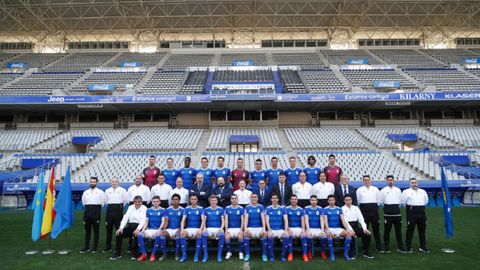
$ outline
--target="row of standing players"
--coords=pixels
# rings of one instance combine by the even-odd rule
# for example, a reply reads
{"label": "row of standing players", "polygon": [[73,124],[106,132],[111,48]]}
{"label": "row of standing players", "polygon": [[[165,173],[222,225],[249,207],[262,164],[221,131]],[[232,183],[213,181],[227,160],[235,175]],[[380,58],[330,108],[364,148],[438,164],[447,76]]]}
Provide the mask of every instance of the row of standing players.
{"label": "row of standing players", "polygon": [[[139,235],[159,238],[155,247],[163,240],[160,231],[154,235],[144,235],[143,227],[127,226],[131,230],[123,231],[130,222],[128,215],[123,216],[126,221],[122,223],[123,208],[125,203],[134,204],[135,198],[142,198],[139,206],[150,204],[155,208],[154,200],[149,198],[158,198],[158,207],[170,209],[174,208],[175,198],[178,198],[178,205],[182,210],[192,206],[187,206],[187,202],[193,198],[201,209],[207,209],[213,207],[210,202],[215,198],[215,205],[222,209],[228,205],[234,197],[240,207],[248,208],[251,204],[254,196],[259,206],[264,208],[276,198],[280,206],[284,207],[292,203],[292,198],[295,198],[295,207],[302,208],[312,203],[312,196],[320,207],[329,207],[330,201],[337,205],[342,206],[346,197],[351,199],[354,208],[357,203],[360,207],[355,216],[346,215],[347,222],[356,222],[362,226],[356,226],[357,230],[350,230],[342,223],[343,227],[347,229],[342,237],[346,238],[345,243],[349,242],[348,237],[355,235],[362,238],[363,257],[372,258],[369,249],[370,239],[368,227],[371,223],[377,251],[382,252],[390,252],[389,241],[390,231],[394,225],[399,253],[412,251],[411,243],[415,226],[418,226],[420,242],[420,251],[429,252],[426,247],[425,234],[426,225],[425,206],[428,202],[428,197],[425,191],[419,188],[415,179],[410,180],[411,188],[401,192],[394,184],[393,176],[387,176],[387,186],[381,191],[372,185],[369,175],[363,177],[364,186],[357,190],[348,184],[348,178],[344,175],[340,174],[341,184],[332,190],[333,184],[326,181],[326,174],[322,172],[318,175],[319,182],[313,186],[306,181],[307,173],[302,171],[298,174],[299,182],[292,186],[288,185],[286,174],[282,171],[277,174],[278,183],[269,186],[264,179],[258,181],[258,186],[253,192],[246,189],[248,183],[241,178],[238,183],[238,189],[234,191],[228,184],[232,179],[225,180],[222,176],[216,178],[216,186],[212,192],[202,191],[203,186],[208,189],[209,184],[203,184],[203,175],[200,171],[196,176],[195,182],[189,190],[183,187],[183,178],[177,176],[175,190],[165,183],[165,173],[159,173],[157,177],[158,183],[150,189],[143,184],[145,174],[137,177],[134,185],[127,190],[118,186],[118,178],[112,178],[112,187],[103,192],[96,187],[97,179],[93,176],[90,181],[90,188],[84,192],[82,199],[85,209],[84,217],[85,231],[85,243],[82,253],[89,251],[90,234],[93,227],[94,239],[92,253],[97,251],[101,207],[107,203],[107,215],[106,219],[107,237],[105,253],[111,250],[111,245],[113,228],[117,229],[117,247],[113,258],[119,258],[121,250],[121,238],[136,235],[135,239],[140,239]],[[403,244],[401,231],[402,219],[400,211],[400,204],[405,204],[407,211],[407,222],[406,249]],[[383,205],[385,225],[384,246],[380,244],[379,220],[378,205]],[[183,247],[181,233],[186,230],[179,228],[175,235],[177,252]],[[307,244],[307,255],[304,260],[309,258],[308,247],[312,245],[304,226],[298,237],[303,235]],[[265,225],[263,237],[267,249],[269,242],[267,226]],[[197,241],[197,249],[202,246],[204,236],[201,232]],[[226,233],[224,237],[228,236],[228,227],[221,226]],[[129,250],[136,246],[130,241]],[[217,239],[222,243],[222,238],[215,233]],[[284,238],[284,243],[288,247],[289,240]],[[322,243],[322,247],[328,242],[326,237]],[[227,251],[227,259],[232,253]],[[230,219],[227,213],[225,220]],[[160,224],[158,228],[166,228]],[[329,231],[323,231],[328,235]],[[347,254],[346,258],[352,258]],[[206,203],[203,197],[207,198]],[[143,225],[148,226],[148,222]]]}

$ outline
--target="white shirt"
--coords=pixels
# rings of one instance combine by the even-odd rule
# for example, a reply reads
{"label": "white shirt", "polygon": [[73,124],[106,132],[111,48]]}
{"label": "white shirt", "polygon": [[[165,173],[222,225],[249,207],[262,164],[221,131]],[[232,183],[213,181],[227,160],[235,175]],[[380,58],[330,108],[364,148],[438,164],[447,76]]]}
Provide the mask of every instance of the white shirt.
{"label": "white shirt", "polygon": [[416,190],[410,188],[405,190],[404,190],[401,195],[401,200],[402,204],[408,205],[411,206],[425,206],[427,205],[429,200],[428,195],[425,191],[425,190],[419,188]]}
{"label": "white shirt", "polygon": [[358,206],[352,205],[351,207],[347,207],[345,204],[342,208],[341,206],[342,212],[347,222],[358,222],[364,230],[367,229],[367,226],[364,220],[364,218]]}
{"label": "white shirt", "polygon": [[174,195],[172,194],[176,194],[180,195],[180,204],[188,204],[189,195],[189,191],[183,187],[179,189],[179,188],[175,187],[177,188],[172,189],[169,193],[168,200],[169,198],[169,203],[171,203],[171,197]]}
{"label": "white shirt", "polygon": [[127,211],[123,217],[120,225],[120,229],[124,229],[128,222],[129,223],[137,223],[139,224],[136,229],[141,230],[143,227],[146,220],[146,215],[147,207],[143,205],[142,205],[137,209],[134,205],[130,205]]}
{"label": "white shirt", "polygon": [[82,195],[82,204],[85,205],[103,205],[105,202],[105,195],[103,191],[96,187],[94,189],[88,188],[90,189],[85,190]]}
{"label": "white shirt", "polygon": [[333,183],[329,182],[321,183],[323,182],[319,182],[315,184],[314,184],[312,188],[312,194],[310,195],[316,195],[318,199],[327,199],[329,195],[334,195],[335,189],[335,187]]}
{"label": "white shirt", "polygon": [[234,194],[237,195],[238,199],[238,204],[244,205],[249,204],[250,204],[251,200],[251,198],[252,192],[246,189],[240,190],[242,189],[239,189],[235,191]]}
{"label": "white shirt", "polygon": [[145,185],[142,184],[139,186],[134,185],[129,188],[128,189],[128,194],[129,202],[133,202],[134,197],[136,196],[140,196],[142,197],[142,201],[149,203],[151,199],[150,195],[150,189]]}
{"label": "white shirt", "polygon": [[122,187],[119,186],[115,188],[112,187],[108,188],[105,192],[105,203],[108,204],[125,204],[129,202],[128,197],[127,191]]}
{"label": "white shirt", "polygon": [[160,200],[169,200],[170,190],[171,192],[172,188],[169,184],[163,183],[162,185],[158,184],[154,185],[151,189],[151,198],[153,198],[155,196],[159,196],[160,198]]}
{"label": "white shirt", "polygon": [[368,189],[366,186],[361,186],[363,187],[358,188],[356,192],[358,204],[360,205],[363,204],[375,203],[379,203],[380,196],[380,192],[378,188],[374,186],[370,186]]}
{"label": "white shirt", "polygon": [[380,197],[379,202],[380,204],[389,205],[400,205],[401,203],[401,190],[397,187],[393,187],[385,186],[380,192]]}
{"label": "white shirt", "polygon": [[301,182],[296,182],[292,187],[292,193],[296,195],[297,195],[298,199],[302,199],[302,200],[306,199],[310,199],[310,197],[312,190],[312,186],[310,183],[306,182],[302,184]]}

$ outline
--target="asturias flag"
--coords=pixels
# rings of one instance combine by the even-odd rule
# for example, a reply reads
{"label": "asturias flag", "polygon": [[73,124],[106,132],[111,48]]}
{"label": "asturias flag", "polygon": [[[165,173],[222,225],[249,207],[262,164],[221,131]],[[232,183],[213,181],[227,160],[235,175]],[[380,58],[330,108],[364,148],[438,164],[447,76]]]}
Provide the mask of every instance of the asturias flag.
{"label": "asturias flag", "polygon": [[74,220],[73,211],[72,195],[71,184],[71,179],[70,166],[68,166],[66,174],[59,194],[56,199],[55,203],[54,208],[56,215],[53,225],[51,236],[54,239],[64,230],[71,228],[73,225]]}
{"label": "asturias flag", "polygon": [[444,206],[443,205],[444,211],[444,220],[446,231],[446,238],[448,239],[452,237],[453,235],[453,219],[452,212],[453,206],[452,199],[450,196],[450,194],[444,170],[444,168],[441,168],[441,175],[442,187]]}
{"label": "asturias flag", "polygon": [[47,190],[46,191],[46,195],[44,203],[44,213],[42,222],[41,233],[41,238],[44,239],[52,230],[52,225],[55,218],[55,210],[53,209],[55,202],[55,166],[56,165],[52,166],[51,175]]}
{"label": "asturias flag", "polygon": [[45,197],[44,171],[41,171],[37,180],[37,184],[36,191],[32,205],[32,210],[34,210],[34,213],[32,225],[32,241],[36,241],[39,240],[41,234],[42,220],[44,212],[43,208],[43,204]]}

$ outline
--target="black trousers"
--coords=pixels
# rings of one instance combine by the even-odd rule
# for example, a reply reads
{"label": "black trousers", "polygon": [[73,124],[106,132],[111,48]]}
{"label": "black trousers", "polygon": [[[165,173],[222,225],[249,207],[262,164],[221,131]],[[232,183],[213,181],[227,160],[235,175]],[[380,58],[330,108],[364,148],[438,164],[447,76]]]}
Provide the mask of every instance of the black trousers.
{"label": "black trousers", "polygon": [[169,203],[168,200],[161,200],[160,206],[163,208],[167,209],[169,207]]}
{"label": "black trousers", "polygon": [[324,207],[328,206],[328,199],[319,199],[318,201],[318,205],[322,207],[322,208],[326,208]]}
{"label": "black trousers", "polygon": [[381,242],[380,237],[380,222],[378,210],[378,205],[375,203],[371,204],[361,204],[360,207],[362,214],[364,217],[365,222],[367,226],[367,228],[371,225],[372,229],[372,233],[374,237],[377,251],[378,250],[382,250]]}
{"label": "black trousers", "polygon": [[426,229],[427,221],[425,213],[425,208],[422,206],[411,206],[407,205],[406,209],[407,217],[407,221],[406,244],[408,250],[412,247],[412,240],[414,232],[416,225],[418,228],[418,234],[421,248],[426,248],[426,240],[425,233]]}
{"label": "black trousers", "polygon": [[302,208],[306,207],[306,206],[310,205],[310,203],[309,199],[299,199],[298,202],[298,206]]}
{"label": "black trousers", "polygon": [[119,256],[120,254],[121,256],[122,244],[123,238],[127,238],[132,239],[133,237],[133,245],[134,247],[138,247],[138,241],[136,237],[134,237],[134,232],[137,228],[139,224],[137,223],[128,223],[123,230],[122,234],[116,236],[116,240],[115,255]]}
{"label": "black trousers", "polygon": [[84,242],[84,249],[89,249],[90,244],[91,232],[93,228],[93,244],[92,249],[96,251],[98,247],[99,235],[99,228],[101,216],[101,205],[85,205],[85,209],[83,218],[84,224],[85,237]]}
{"label": "black trousers", "polygon": [[397,243],[397,247],[398,249],[402,249],[404,248],[403,243],[401,230],[402,224],[402,217],[400,216],[389,216],[384,214],[384,240],[385,250],[390,250],[390,234],[392,227],[393,226],[394,226],[396,239]]}
{"label": "black trousers", "polygon": [[[367,252],[370,244],[371,239],[371,235],[368,235],[364,233],[363,229],[359,226],[358,222],[349,222],[350,225],[354,231],[356,236],[362,238],[362,249],[363,253]],[[353,245],[351,245],[350,248],[349,255],[354,256],[354,248],[357,248]]]}
{"label": "black trousers", "polygon": [[106,229],[106,249],[111,249],[112,247],[112,233],[114,233],[119,229],[121,221],[123,217],[123,204],[110,204],[107,206],[106,219],[106,223],[105,221]]}

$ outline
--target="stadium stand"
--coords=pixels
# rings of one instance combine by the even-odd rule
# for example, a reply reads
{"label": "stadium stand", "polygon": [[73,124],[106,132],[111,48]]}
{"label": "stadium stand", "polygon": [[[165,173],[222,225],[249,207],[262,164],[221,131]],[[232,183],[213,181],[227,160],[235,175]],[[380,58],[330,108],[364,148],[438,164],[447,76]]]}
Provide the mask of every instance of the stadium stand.
{"label": "stadium stand", "polygon": [[197,67],[206,67],[211,65],[213,60],[214,56],[213,54],[172,54],[167,60],[162,67],[165,68],[176,68]]}
{"label": "stadium stand", "polygon": [[410,49],[371,49],[370,51],[372,52],[389,64],[395,64],[401,67],[415,67],[419,68],[426,67],[443,67],[444,65],[430,58],[416,50]]}
{"label": "stadium stand", "polygon": [[57,62],[46,68],[45,67],[45,71],[54,72],[83,72],[90,69],[92,67],[98,67],[108,60],[113,57],[117,53],[105,52],[93,52],[91,53],[76,53],[70,54]]}
{"label": "stadium stand", "polygon": [[156,155],[157,165],[161,170],[165,168],[167,158],[173,158],[174,162],[173,167],[178,168],[183,167],[183,161],[184,157],[192,155],[189,153],[165,153],[167,152],[159,153],[152,152],[144,153],[118,153],[108,153],[105,158],[93,164],[73,176],[74,182],[81,183],[87,182],[91,175],[97,175],[100,182],[108,182],[113,176],[117,176],[121,182],[133,182],[134,178],[148,165],[148,157],[151,155]]}
{"label": "stadium stand", "polygon": [[377,70],[341,70],[342,73],[348,80],[353,86],[359,87],[365,90],[374,90],[374,81],[397,81],[401,84],[399,89],[409,90],[418,89],[418,85],[404,77],[393,69],[379,69]]}
{"label": "stadium stand", "polygon": [[60,133],[60,130],[12,130],[4,131],[0,132],[0,151],[23,151],[49,139],[56,135]]}
{"label": "stadium stand", "polygon": [[466,57],[467,58],[474,58],[478,57],[478,55],[469,51],[465,49],[421,49],[420,51],[424,52],[433,57],[447,64],[463,64]]}
{"label": "stadium stand", "polygon": [[319,69],[303,69],[300,73],[303,78],[305,85],[307,89],[310,93],[337,93],[349,91],[348,89],[335,74],[333,71],[327,68],[321,68]]}
{"label": "stadium stand", "polygon": [[121,148],[124,150],[130,151],[145,150],[179,151],[196,150],[198,142],[203,132],[203,129],[144,129],[138,133]]}
{"label": "stadium stand", "polygon": [[320,50],[320,53],[324,55],[330,64],[337,65],[343,65],[347,64],[348,60],[352,59],[356,60],[361,59],[368,59],[368,64],[373,65],[378,65],[383,63],[372,56],[364,50],[358,49],[360,50]]}
{"label": "stadium stand", "polygon": [[68,54],[62,54],[54,53],[56,54],[35,53],[24,53],[10,59],[10,61],[15,62],[25,63],[26,64],[26,68],[41,68],[58,60],[67,55]]}
{"label": "stadium stand", "polygon": [[217,70],[214,75],[214,81],[219,82],[262,82],[273,81],[273,76],[271,70],[260,69],[258,70]]}
{"label": "stadium stand", "polygon": [[286,92],[290,92],[296,94],[301,93],[305,93],[306,91],[305,86],[297,70],[281,69],[280,72],[280,76]]}
{"label": "stadium stand", "polygon": [[257,53],[240,53],[236,54],[222,54],[220,58],[220,65],[223,66],[231,66],[236,61],[252,61],[254,66],[267,66],[268,64],[267,58],[265,54]]}
{"label": "stadium stand", "polygon": [[404,68],[403,70],[408,74],[413,77],[420,82],[426,85],[434,86],[437,91],[474,91],[478,90],[478,86],[480,83],[480,79],[469,74],[465,72],[460,71],[454,68]]}
{"label": "stadium stand", "polygon": [[292,147],[297,150],[318,149],[316,150],[327,149],[366,149],[367,147],[364,142],[355,136],[352,131],[346,128],[287,128],[284,129],[288,139]]}
{"label": "stadium stand", "polygon": [[126,52],[122,52],[119,56],[114,59],[115,60],[110,62],[105,66],[112,67],[119,67],[122,62],[140,62],[142,67],[153,67],[157,65],[162,59],[166,54],[164,53],[146,53]]}
{"label": "stadium stand", "polygon": [[468,147],[480,147],[480,127],[476,127],[470,126],[471,127],[461,126],[450,127],[445,126],[443,127],[429,127],[429,130],[435,134],[444,138],[462,145]]}
{"label": "stadium stand", "polygon": [[379,148],[398,148],[398,142],[395,142],[386,137],[389,134],[416,134],[421,143],[426,143],[425,147],[446,148],[451,148],[455,146],[452,142],[441,138],[435,135],[428,131],[421,128],[411,127],[403,127],[381,128],[378,127],[374,128],[357,128],[356,130],[369,141]]}
{"label": "stadium stand", "polygon": [[174,70],[166,70],[160,69],[155,72],[139,91],[141,93],[145,95],[156,95],[160,94],[171,95],[177,94],[180,90],[182,86],[185,79],[185,71],[173,69]]}
{"label": "stadium stand", "polygon": [[204,87],[207,77],[208,70],[199,70],[197,71],[190,71],[180,93],[183,94],[200,94],[204,93]]}
{"label": "stadium stand", "polygon": [[245,129],[235,128],[219,128],[213,130],[208,140],[207,146],[207,150],[214,151],[225,151],[228,147],[229,139],[231,135],[258,135],[260,140],[259,143],[260,147],[263,151],[274,150],[278,150],[283,148],[278,137],[277,131],[272,128]]}
{"label": "stadium stand", "polygon": [[63,90],[84,75],[84,73],[74,72],[47,72],[45,73],[34,73],[27,75],[19,80],[5,87],[0,91],[1,95],[22,95],[26,96],[39,95],[52,95],[56,91],[61,91]]}
{"label": "stadium stand", "polygon": [[325,67],[326,63],[323,62],[317,54],[313,53],[273,53],[272,55],[274,64],[281,66],[296,66],[308,68],[314,68]]}
{"label": "stadium stand", "polygon": [[362,151],[342,152],[338,152],[300,152],[298,155],[303,166],[307,165],[306,163],[308,156],[312,155],[316,157],[317,161],[321,164],[326,164],[329,155],[332,154],[336,155],[337,166],[341,167],[344,173],[348,176],[351,181],[361,181],[363,175],[370,175],[373,181],[382,181],[386,175],[390,174],[394,175],[397,180],[406,180],[416,176],[414,172],[406,170],[401,166],[400,166],[392,159],[383,154],[379,151]]}
{"label": "stadium stand", "polygon": [[[5,84],[6,84],[24,75],[23,73],[0,73],[0,88]],[[0,90],[0,94],[4,95],[3,94],[3,90]]]}
{"label": "stadium stand", "polygon": [[[289,166],[288,160],[289,158],[285,152],[271,152],[249,153],[242,153],[220,152],[203,152],[202,157],[208,158],[209,162],[209,168],[217,168],[217,158],[221,156],[225,158],[225,167],[231,168],[233,170],[236,166],[237,159],[241,157],[244,159],[245,169],[249,171],[253,171],[254,169],[256,159],[261,159],[263,162],[263,169],[267,170],[270,166],[271,158],[276,156],[278,159],[278,164],[279,168],[288,168]],[[199,160],[197,168],[198,168],[202,165]]]}
{"label": "stadium stand", "polygon": [[90,84],[107,84],[115,86],[115,91],[120,91],[120,92],[135,88],[135,87],[145,75],[145,72],[95,72],[85,78],[71,89],[71,92],[75,92],[77,94],[86,93]]}

